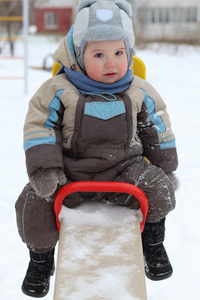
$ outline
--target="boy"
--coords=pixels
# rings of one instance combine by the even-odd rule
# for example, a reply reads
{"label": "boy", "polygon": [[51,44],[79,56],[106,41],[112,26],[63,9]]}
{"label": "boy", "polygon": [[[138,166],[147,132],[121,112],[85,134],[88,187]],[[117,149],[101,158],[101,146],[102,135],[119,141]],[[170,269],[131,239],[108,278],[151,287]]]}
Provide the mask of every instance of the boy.
{"label": "boy", "polygon": [[[35,297],[42,297],[48,293],[50,277],[54,271],[54,250],[58,237],[53,209],[54,196],[61,186],[72,181],[106,181],[127,182],[138,186],[147,196],[149,203],[149,210],[144,231],[142,236],[146,275],[153,280],[159,280],[167,278],[172,274],[172,268],[163,244],[165,228],[165,217],[175,206],[175,199],[173,186],[169,178],[174,179],[172,172],[177,169],[177,157],[174,137],[164,102],[150,84],[132,74],[131,66],[134,43],[134,36],[131,17],[131,6],[125,1],[118,0],[114,3],[110,1],[88,0],[83,0],[79,3],[75,23],[55,53],[55,58],[62,67],[56,76],[43,84],[30,101],[29,109],[26,119],[24,129],[25,133],[24,144],[27,168],[30,182],[24,189],[16,203],[17,219],[19,234],[30,250],[30,263],[22,287],[23,293]],[[73,207],[81,203],[88,197],[99,201],[105,199],[133,209],[138,209],[138,203],[134,197],[125,194],[103,193],[77,193],[66,198],[64,204],[69,207]]]}

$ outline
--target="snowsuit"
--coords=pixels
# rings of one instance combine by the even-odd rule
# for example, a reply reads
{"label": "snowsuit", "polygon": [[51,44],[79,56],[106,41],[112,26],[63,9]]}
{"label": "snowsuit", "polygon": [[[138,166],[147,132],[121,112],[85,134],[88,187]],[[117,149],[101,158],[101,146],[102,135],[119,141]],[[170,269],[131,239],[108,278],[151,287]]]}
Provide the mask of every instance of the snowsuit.
{"label": "snowsuit", "polygon": [[[174,137],[171,127],[165,104],[153,87],[146,81],[134,76],[130,87],[123,92],[115,94],[116,98],[113,102],[113,96],[107,96],[107,100],[100,95],[88,95],[80,92],[68,79],[66,74],[62,73],[50,79],[43,84],[32,98],[30,102],[24,128],[24,147],[26,155],[27,172],[30,175],[39,168],[49,168],[58,167],[63,169],[69,181],[113,181],[130,183],[139,187],[147,196],[149,203],[149,211],[147,217],[147,222],[157,222],[164,218],[175,206],[175,199],[173,187],[166,173],[176,170],[178,164]],[[22,239],[33,252],[42,253],[51,250],[56,244],[58,237],[53,209],[54,194],[47,199],[41,199],[28,183],[16,203],[17,221],[19,233]],[[98,200],[106,199],[133,209],[138,209],[138,201],[126,194],[100,193],[77,193],[66,198],[64,204],[69,207],[73,207],[81,203],[89,197]],[[54,54],[60,64],[70,68],[76,64],[76,71],[81,72],[70,50],[68,37],[66,37]]]}

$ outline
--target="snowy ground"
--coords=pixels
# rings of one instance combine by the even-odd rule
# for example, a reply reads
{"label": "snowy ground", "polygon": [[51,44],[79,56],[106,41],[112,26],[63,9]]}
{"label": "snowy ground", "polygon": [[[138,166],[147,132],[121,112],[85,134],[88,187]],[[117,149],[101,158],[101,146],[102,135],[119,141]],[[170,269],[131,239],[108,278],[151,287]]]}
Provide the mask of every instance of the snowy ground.
{"label": "snowy ground", "polygon": [[[199,83],[200,73],[200,47],[164,45],[160,47],[154,43],[149,49],[143,50],[138,49],[136,54],[144,60],[147,68],[147,79],[158,91],[162,96],[167,104],[169,113],[171,117],[172,126],[176,136],[179,156],[179,167],[176,173],[181,183],[180,189],[177,193],[177,207],[167,218],[166,240],[165,244],[174,269],[174,275],[169,279],[162,282],[153,282],[147,279],[147,286],[148,300],[195,300],[200,298],[200,285],[199,274],[200,260],[199,256],[200,250],[200,237],[198,233],[200,222],[200,209],[199,200],[200,188],[199,181],[200,177],[199,136],[200,101],[199,97],[200,87]],[[0,239],[1,243],[0,252],[0,283],[1,299],[8,300],[18,300],[28,299],[20,290],[21,285],[29,260],[27,248],[21,241],[17,232],[14,207],[15,201],[27,181],[23,149],[22,147],[23,137],[22,129],[29,99],[44,80],[48,79],[51,75],[49,72],[30,68],[28,73],[29,85],[28,95],[24,95],[23,80],[0,80],[0,89],[1,95],[0,126],[1,130],[0,169],[1,178],[0,183],[1,194],[0,205]],[[41,67],[46,54],[53,53],[59,42],[51,39],[45,40],[31,37],[29,47],[29,66]],[[0,77],[10,75],[23,76],[23,62],[19,60],[4,60],[0,55]],[[53,299],[54,278],[52,278],[50,294],[44,299]],[[23,56],[22,44],[18,42],[16,56]],[[8,55],[6,48],[2,56]]]}

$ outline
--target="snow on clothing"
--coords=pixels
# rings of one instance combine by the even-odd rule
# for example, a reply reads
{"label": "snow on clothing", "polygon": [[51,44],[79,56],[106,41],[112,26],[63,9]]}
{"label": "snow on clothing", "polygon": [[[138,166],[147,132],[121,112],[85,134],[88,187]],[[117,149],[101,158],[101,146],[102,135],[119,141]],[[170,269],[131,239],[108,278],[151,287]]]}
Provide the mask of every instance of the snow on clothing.
{"label": "snow on clothing", "polygon": [[[164,218],[175,206],[175,198],[172,185],[165,173],[174,171],[177,167],[177,157],[175,145],[175,140],[171,127],[165,104],[153,87],[146,81],[134,76],[128,89],[113,95],[103,95],[96,93],[80,92],[70,81],[70,74],[62,73],[45,82],[39,89],[30,101],[29,108],[24,127],[24,146],[26,157],[27,171],[29,175],[40,168],[62,168],[70,181],[118,181],[134,184],[143,190],[149,200],[149,211],[147,217],[147,222],[157,222]],[[53,195],[48,202],[37,195],[28,183],[24,189],[16,204],[18,228],[20,235],[29,248],[38,253],[47,252],[55,246],[58,238],[53,210]],[[105,198],[118,204],[133,208],[138,208],[138,203],[133,197],[126,194],[100,193],[77,193],[66,198],[64,204],[69,207],[79,204],[89,197],[100,200]],[[75,60],[68,44],[69,34],[63,41],[55,53],[57,60],[62,65],[69,69],[76,66],[76,71],[82,73]],[[146,160],[144,156],[148,158],[151,163]]]}

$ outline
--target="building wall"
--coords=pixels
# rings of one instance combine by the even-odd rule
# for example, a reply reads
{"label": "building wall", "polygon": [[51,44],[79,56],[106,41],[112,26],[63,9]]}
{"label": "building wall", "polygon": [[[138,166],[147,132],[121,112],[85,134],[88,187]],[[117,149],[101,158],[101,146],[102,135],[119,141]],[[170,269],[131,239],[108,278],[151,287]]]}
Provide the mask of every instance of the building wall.
{"label": "building wall", "polygon": [[40,8],[42,9],[37,9],[36,16],[36,21],[37,31],[40,33],[45,32],[49,32],[53,33],[57,32],[65,34],[68,32],[71,26],[72,14],[72,8]]}
{"label": "building wall", "polygon": [[200,0],[142,0],[134,0],[134,15],[133,19],[135,30],[136,36],[138,40],[155,41],[153,40],[162,41],[189,41],[200,42]]}

